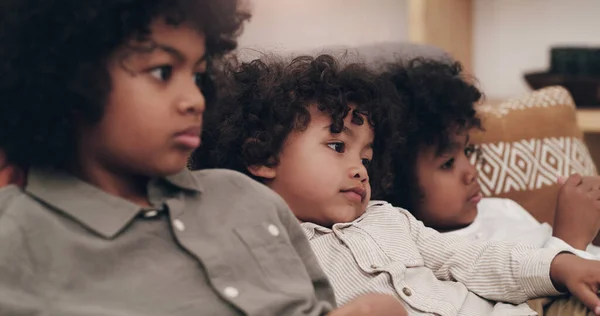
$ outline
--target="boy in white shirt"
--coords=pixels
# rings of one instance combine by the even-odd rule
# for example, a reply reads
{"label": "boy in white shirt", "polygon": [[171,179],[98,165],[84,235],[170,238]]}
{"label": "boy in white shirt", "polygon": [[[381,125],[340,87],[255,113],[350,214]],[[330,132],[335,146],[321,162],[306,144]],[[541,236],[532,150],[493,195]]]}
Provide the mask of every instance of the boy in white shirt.
{"label": "boy in white shirt", "polygon": [[469,142],[469,130],[483,128],[473,106],[481,99],[481,92],[461,73],[460,65],[419,59],[404,64],[391,65],[384,75],[395,87],[401,100],[407,125],[399,127],[407,133],[405,144],[397,149],[393,155],[395,164],[393,189],[384,198],[394,205],[410,210],[414,216],[428,226],[445,233],[463,236],[473,240],[503,240],[526,243],[541,247],[565,247],[565,242],[579,250],[578,254],[586,258],[596,258],[596,253],[585,253],[586,247],[596,252],[597,248],[590,244],[600,228],[600,181],[598,177],[582,177],[575,175],[568,179],[558,179],[564,184],[559,195],[554,230],[546,223],[540,223],[516,202],[508,199],[482,198],[477,171],[471,162],[476,149]]}
{"label": "boy in white shirt", "polygon": [[301,57],[291,63],[255,61],[242,65],[231,72],[234,84],[226,93],[225,101],[207,116],[208,126],[203,137],[203,145],[193,161],[193,167],[222,167],[241,171],[253,176],[280,194],[300,221],[313,248],[335,291],[337,302],[341,305],[365,293],[385,293],[397,298],[405,305],[409,315],[537,315],[524,302],[531,298],[555,295],[567,289],[600,315],[600,301],[596,294],[600,281],[600,263],[583,259],[564,253],[566,249],[540,248],[503,242],[471,242],[457,236],[443,235],[425,226],[406,211],[384,202],[369,202],[371,195],[370,175],[386,176],[387,148],[397,136],[391,126],[403,122],[382,95],[386,95],[385,85],[377,85],[377,79],[361,65],[340,66],[331,56],[324,55],[315,58]]}
{"label": "boy in white shirt", "polygon": [[[473,145],[469,143],[468,131],[482,127],[473,105],[481,99],[481,93],[462,73],[460,65],[419,59],[403,64],[391,65],[383,77],[394,85],[400,98],[406,124],[400,127],[406,134],[405,143],[393,153],[395,165],[393,187],[390,193],[381,197],[394,205],[410,210],[413,215],[424,224],[448,235],[459,236],[475,241],[501,241],[520,242],[544,248],[564,249],[568,242],[572,251],[585,258],[598,259],[597,247],[590,244],[600,229],[600,182],[598,177],[582,177],[574,175],[567,179],[558,179],[564,185],[560,190],[554,224],[554,229],[546,223],[540,223],[517,203],[509,199],[491,198],[482,198],[477,171],[471,162],[472,155],[477,154]],[[563,310],[562,314],[571,314]]]}

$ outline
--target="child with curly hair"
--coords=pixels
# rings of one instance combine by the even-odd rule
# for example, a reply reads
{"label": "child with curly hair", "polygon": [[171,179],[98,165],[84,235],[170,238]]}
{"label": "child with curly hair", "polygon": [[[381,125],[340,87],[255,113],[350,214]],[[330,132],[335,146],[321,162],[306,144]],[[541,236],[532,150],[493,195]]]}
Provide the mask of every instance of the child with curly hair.
{"label": "child with curly hair", "polygon": [[600,283],[600,263],[582,259],[558,249],[537,249],[530,246],[498,242],[471,242],[460,237],[443,235],[425,226],[406,211],[378,201],[371,201],[371,185],[386,189],[390,146],[397,146],[402,137],[393,125],[402,123],[400,108],[389,104],[388,96],[394,95],[386,81],[381,81],[361,64],[340,65],[332,56],[322,55],[315,58],[301,56],[290,63],[265,59],[235,66],[228,76],[233,83],[223,101],[209,116],[207,131],[203,135],[204,146],[194,153],[193,168],[219,167],[233,169],[254,177],[281,195],[300,221],[321,264],[333,285],[338,303],[342,305],[365,293],[384,293],[396,298],[404,304],[409,315],[536,315],[526,304],[516,306],[499,302],[519,304],[531,298],[552,295],[568,290],[582,299],[591,308],[600,312],[600,301],[594,291]]}
{"label": "child with curly hair", "polygon": [[[510,199],[482,198],[476,169],[472,161],[477,148],[469,142],[469,131],[484,129],[474,107],[482,97],[480,90],[463,74],[460,64],[439,62],[434,60],[416,59],[404,64],[392,64],[384,75],[394,86],[400,98],[397,103],[405,112],[405,124],[399,127],[406,136],[404,146],[398,147],[394,154],[394,187],[384,199],[411,212],[428,226],[438,230],[464,236],[474,240],[483,239],[525,241],[540,247],[564,246],[564,241],[580,251],[593,246],[589,245],[600,229],[600,215],[579,223],[557,220],[555,224],[554,236],[559,238],[552,238],[552,228],[547,224],[539,224],[526,210]],[[570,187],[576,187],[578,192],[587,193],[580,199],[566,199],[567,192],[560,194],[556,215],[560,217],[567,213],[582,212],[594,214],[600,213],[600,184],[597,177],[580,177],[576,175],[569,178],[561,190],[568,191]],[[591,253],[577,252],[585,257],[594,258]]]}
{"label": "child with curly hair", "polygon": [[[190,154],[200,144],[204,109],[215,101],[214,71],[223,55],[236,47],[236,35],[248,16],[234,0],[2,0],[0,6],[0,84],[0,147],[12,165],[3,167],[2,180],[25,186],[22,190],[14,185],[0,189],[0,315],[325,315],[335,303],[333,292],[293,214],[279,196],[242,174],[221,170],[190,172],[185,168]],[[390,306],[396,302],[373,294],[329,315],[363,315],[373,305]],[[28,169],[26,182],[22,171],[15,172],[14,165]]]}
{"label": "child with curly hair", "polygon": [[[561,249],[568,247],[565,242],[572,246],[571,251],[585,258],[593,259],[598,257],[584,251],[598,232],[600,225],[600,184],[597,177],[581,177],[575,174],[565,181],[559,193],[554,231],[547,223],[541,224],[515,201],[496,198],[482,198],[477,171],[472,162],[477,149],[469,140],[469,132],[483,128],[474,108],[483,96],[472,80],[465,76],[459,63],[450,63],[424,59],[416,59],[408,62],[389,65],[383,77],[393,85],[400,99],[395,103],[404,110],[404,124],[398,126],[406,136],[403,146],[398,147],[393,154],[394,178],[392,189],[382,198],[396,206],[405,208],[426,225],[449,235],[458,235],[473,241],[497,240],[526,243],[539,247]],[[561,313],[573,315],[564,309]]]}

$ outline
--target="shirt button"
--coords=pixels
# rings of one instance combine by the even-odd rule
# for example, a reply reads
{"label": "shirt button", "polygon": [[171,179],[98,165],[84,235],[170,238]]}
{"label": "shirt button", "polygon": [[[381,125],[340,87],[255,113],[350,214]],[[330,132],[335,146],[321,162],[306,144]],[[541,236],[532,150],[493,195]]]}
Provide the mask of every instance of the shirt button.
{"label": "shirt button", "polygon": [[182,221],[178,219],[174,219],[173,222],[173,226],[179,231],[183,231],[185,230],[185,226],[183,222]]}
{"label": "shirt button", "polygon": [[233,287],[232,287],[229,286],[224,288],[224,292],[225,296],[229,297],[230,298],[237,298],[239,295],[239,290]]}
{"label": "shirt button", "polygon": [[270,234],[275,237],[279,236],[280,232],[278,228],[274,225],[272,224],[267,227],[269,228],[267,228]]}
{"label": "shirt button", "polygon": [[402,291],[406,296],[410,296],[412,295],[412,291],[407,287],[404,287],[402,290]]}
{"label": "shirt button", "polygon": [[150,218],[154,217],[158,215],[158,211],[156,210],[151,210],[146,212],[145,212],[143,216],[146,218]]}

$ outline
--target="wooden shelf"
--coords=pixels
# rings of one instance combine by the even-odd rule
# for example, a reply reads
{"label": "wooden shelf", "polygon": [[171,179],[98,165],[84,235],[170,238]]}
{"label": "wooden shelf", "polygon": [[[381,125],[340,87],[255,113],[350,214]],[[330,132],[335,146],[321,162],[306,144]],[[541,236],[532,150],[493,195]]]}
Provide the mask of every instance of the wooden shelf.
{"label": "wooden shelf", "polygon": [[577,109],[577,116],[578,124],[584,133],[600,133],[600,109]]}

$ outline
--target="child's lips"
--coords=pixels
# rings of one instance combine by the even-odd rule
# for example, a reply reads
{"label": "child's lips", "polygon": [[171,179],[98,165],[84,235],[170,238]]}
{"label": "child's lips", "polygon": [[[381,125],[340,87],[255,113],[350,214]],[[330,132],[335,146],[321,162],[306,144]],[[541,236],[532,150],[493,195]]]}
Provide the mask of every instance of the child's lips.
{"label": "child's lips", "polygon": [[199,136],[190,135],[186,134],[181,134],[183,135],[177,135],[175,139],[175,142],[182,145],[193,149],[199,147],[201,141]]}
{"label": "child's lips", "polygon": [[359,203],[363,202],[366,196],[366,189],[362,187],[355,187],[350,189],[342,190],[341,191],[346,197],[352,201],[358,202]]}
{"label": "child's lips", "polygon": [[199,147],[201,140],[200,134],[201,132],[201,127],[197,126],[193,126],[180,132],[175,134],[175,142],[185,147],[192,149]]}
{"label": "child's lips", "polygon": [[469,203],[470,202],[474,204],[478,204],[481,201],[483,197],[481,192],[478,192],[469,199]]}
{"label": "child's lips", "polygon": [[360,203],[361,201],[362,203],[362,197],[358,194],[352,191],[342,191],[342,192],[349,200]]}

